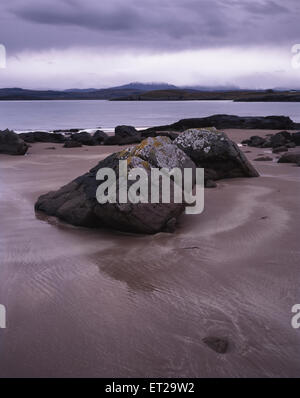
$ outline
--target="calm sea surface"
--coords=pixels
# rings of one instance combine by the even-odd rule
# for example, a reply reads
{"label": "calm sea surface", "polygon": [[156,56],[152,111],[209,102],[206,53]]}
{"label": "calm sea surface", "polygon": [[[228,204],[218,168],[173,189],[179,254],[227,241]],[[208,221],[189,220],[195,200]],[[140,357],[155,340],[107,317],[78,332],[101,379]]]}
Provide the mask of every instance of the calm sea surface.
{"label": "calm sea surface", "polygon": [[120,124],[134,125],[136,127],[146,127],[171,123],[183,118],[202,117],[218,114],[230,114],[242,116],[257,116],[280,115],[289,116],[296,122],[300,122],[300,107],[298,103],[237,103],[230,101],[166,101],[152,102],[144,101],[118,102],[99,100],[94,101],[0,101],[0,129],[8,128],[16,130],[46,130],[76,128],[91,129],[100,127],[107,130],[111,129]]}

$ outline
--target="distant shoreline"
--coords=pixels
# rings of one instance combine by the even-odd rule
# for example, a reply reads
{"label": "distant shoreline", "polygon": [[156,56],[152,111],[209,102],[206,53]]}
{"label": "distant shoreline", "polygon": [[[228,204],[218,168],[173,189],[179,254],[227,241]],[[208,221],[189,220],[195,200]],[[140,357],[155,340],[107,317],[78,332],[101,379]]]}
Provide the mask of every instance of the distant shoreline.
{"label": "distant shoreline", "polygon": [[191,89],[177,89],[149,90],[145,91],[140,89],[114,88],[95,90],[87,92],[83,90],[81,91],[30,90],[17,88],[5,88],[0,90],[0,101],[72,101],[85,100],[132,101],[222,101],[247,102],[300,102],[300,91],[294,90],[279,91],[271,90],[243,90],[221,91],[202,91]]}

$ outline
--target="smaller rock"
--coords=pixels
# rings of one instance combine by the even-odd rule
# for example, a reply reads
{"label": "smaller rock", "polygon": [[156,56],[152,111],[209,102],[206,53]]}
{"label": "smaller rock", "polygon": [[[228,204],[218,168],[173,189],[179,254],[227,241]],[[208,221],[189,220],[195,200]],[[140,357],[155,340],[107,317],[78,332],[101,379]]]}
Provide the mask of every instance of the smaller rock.
{"label": "smaller rock", "polygon": [[286,144],[286,148],[293,149],[291,148],[296,148],[296,144],[293,142],[289,142]]}
{"label": "smaller rock", "polygon": [[47,147],[44,149],[49,150],[56,150],[56,147]]}
{"label": "smaller rock", "polygon": [[228,348],[228,341],[225,339],[217,337],[211,336],[204,338],[202,341],[210,348],[216,352],[221,354],[225,354],[227,352]]}

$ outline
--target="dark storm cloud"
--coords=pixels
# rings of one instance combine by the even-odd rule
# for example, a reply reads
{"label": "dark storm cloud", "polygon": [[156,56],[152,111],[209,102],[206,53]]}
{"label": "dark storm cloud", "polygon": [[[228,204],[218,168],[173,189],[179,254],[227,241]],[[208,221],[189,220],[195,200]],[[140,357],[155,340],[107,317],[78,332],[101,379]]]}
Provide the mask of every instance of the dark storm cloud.
{"label": "dark storm cloud", "polygon": [[167,51],[228,46],[275,45],[282,43],[289,45],[300,40],[299,23],[299,9],[298,0],[287,0],[283,3],[278,0],[128,0],[44,0],[11,0],[8,5],[0,4],[2,37],[12,49],[20,49],[22,45],[28,48],[60,48],[74,45],[85,46],[99,46],[103,48],[116,48]]}

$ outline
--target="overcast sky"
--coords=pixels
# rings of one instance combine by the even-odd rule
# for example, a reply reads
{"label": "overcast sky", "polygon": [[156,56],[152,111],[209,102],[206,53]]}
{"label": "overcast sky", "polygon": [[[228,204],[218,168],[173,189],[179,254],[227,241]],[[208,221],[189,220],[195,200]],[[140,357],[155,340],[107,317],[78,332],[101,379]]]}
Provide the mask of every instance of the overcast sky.
{"label": "overcast sky", "polygon": [[291,62],[293,45],[300,42],[300,0],[86,0],[11,0],[0,3],[0,43],[5,45],[7,53],[7,68],[0,70],[0,87],[50,88],[68,88],[107,87],[135,81],[151,82],[155,81],[172,83],[178,85],[235,85],[254,88],[285,87],[300,87],[300,69],[292,69]]}

